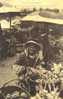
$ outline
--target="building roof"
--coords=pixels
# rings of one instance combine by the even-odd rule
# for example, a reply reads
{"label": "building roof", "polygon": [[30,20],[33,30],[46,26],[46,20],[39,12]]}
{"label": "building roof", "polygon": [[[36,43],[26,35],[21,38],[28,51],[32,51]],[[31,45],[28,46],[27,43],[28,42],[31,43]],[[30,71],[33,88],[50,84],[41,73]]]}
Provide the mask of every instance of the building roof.
{"label": "building roof", "polygon": [[35,13],[36,14],[30,14],[26,16],[23,18],[22,17],[22,21],[31,21],[40,22],[44,22],[57,24],[62,24],[63,26],[63,19],[59,19],[49,18],[41,16],[40,15]]}

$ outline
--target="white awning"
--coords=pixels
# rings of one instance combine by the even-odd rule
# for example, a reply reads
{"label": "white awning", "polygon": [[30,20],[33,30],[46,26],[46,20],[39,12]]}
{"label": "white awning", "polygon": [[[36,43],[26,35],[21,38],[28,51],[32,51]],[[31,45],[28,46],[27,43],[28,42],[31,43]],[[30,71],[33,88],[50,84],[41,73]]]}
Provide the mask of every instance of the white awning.
{"label": "white awning", "polygon": [[16,12],[20,11],[20,10],[14,7],[10,7],[2,6],[0,9],[0,13],[4,13],[11,12]]}
{"label": "white awning", "polygon": [[38,14],[30,14],[28,15],[23,18],[22,17],[22,21],[31,21],[40,22],[44,22],[57,24],[63,24],[63,19],[60,19],[48,18],[41,16]]}

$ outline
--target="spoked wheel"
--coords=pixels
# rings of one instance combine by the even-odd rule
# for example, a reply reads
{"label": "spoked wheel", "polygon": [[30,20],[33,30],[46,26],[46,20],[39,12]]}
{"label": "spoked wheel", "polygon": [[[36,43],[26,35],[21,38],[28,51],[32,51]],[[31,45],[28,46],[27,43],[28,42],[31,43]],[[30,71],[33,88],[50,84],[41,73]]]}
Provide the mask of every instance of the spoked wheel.
{"label": "spoked wheel", "polygon": [[1,88],[1,92],[2,94],[0,96],[2,97],[0,99],[29,99],[30,95],[24,88],[21,88],[17,86],[5,86],[7,87],[3,87]]}
{"label": "spoked wheel", "polygon": [[56,83],[56,84],[52,82],[48,81],[42,81],[42,88],[41,92],[43,93],[40,93],[43,98],[44,96],[44,99],[45,99],[46,96],[47,98],[48,99],[62,99],[62,97],[60,97],[60,83]]}

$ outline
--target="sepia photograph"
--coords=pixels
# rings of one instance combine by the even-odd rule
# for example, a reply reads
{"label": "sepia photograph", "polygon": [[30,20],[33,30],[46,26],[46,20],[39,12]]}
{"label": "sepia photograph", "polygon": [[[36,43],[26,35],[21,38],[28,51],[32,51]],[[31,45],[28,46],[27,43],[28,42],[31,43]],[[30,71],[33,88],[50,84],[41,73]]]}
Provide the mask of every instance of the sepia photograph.
{"label": "sepia photograph", "polygon": [[63,99],[63,0],[0,0],[0,99]]}

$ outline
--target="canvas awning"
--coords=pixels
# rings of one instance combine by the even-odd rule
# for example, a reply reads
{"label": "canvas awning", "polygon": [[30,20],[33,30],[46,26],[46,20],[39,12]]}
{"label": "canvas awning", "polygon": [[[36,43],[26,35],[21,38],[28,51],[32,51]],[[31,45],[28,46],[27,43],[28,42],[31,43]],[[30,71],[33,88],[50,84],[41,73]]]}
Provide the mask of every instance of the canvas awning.
{"label": "canvas awning", "polygon": [[38,14],[30,14],[28,15],[23,18],[22,17],[22,21],[31,21],[40,22],[44,22],[57,24],[63,24],[63,19],[60,19],[48,18],[41,16]]}
{"label": "canvas awning", "polygon": [[0,8],[0,13],[4,13],[11,12],[18,12],[20,10],[14,7],[9,7],[3,6],[1,7]]}

